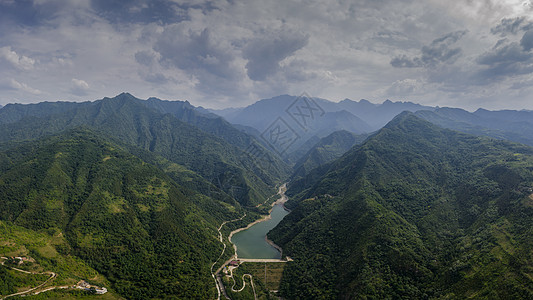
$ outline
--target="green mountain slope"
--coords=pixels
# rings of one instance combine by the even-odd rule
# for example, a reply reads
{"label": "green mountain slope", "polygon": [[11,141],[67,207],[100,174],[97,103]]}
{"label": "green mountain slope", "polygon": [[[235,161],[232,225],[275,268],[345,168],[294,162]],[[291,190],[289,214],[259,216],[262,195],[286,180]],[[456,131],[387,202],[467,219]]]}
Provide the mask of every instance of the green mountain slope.
{"label": "green mountain slope", "polygon": [[360,146],[351,150],[338,160],[312,172],[309,176],[291,185],[289,191],[293,195],[292,212],[268,235],[295,261],[287,266],[282,279],[281,292],[288,299],[312,297],[328,299],[339,298],[370,299],[401,298],[420,299],[433,298],[456,299],[528,299],[533,297],[533,213],[533,148],[507,142],[475,137],[440,128],[409,113],[403,113]]}
{"label": "green mountain slope", "polygon": [[351,132],[342,130],[334,132],[326,137],[319,140],[296,164],[294,168],[293,178],[307,175],[311,170],[319,166],[339,158],[353,146],[362,143],[369,135],[357,135]]}
{"label": "green mountain slope", "polygon": [[121,147],[86,130],[80,129],[25,145],[0,154],[0,219],[33,230],[50,230],[60,232],[69,243],[58,248],[59,253],[77,256],[106,277],[112,284],[113,289],[127,298],[141,299],[172,296],[182,298],[211,298],[216,292],[210,273],[210,265],[220,253],[221,247],[216,229],[223,220],[240,216],[234,207],[178,185],[162,171],[125,151]]}
{"label": "green mountain slope", "polygon": [[35,104],[8,104],[0,110],[0,124],[4,124],[13,123],[25,118],[30,119],[36,117],[42,117],[60,113],[60,112],[64,112],[72,109],[79,105],[79,103],[71,102],[42,102]]}
{"label": "green mountain slope", "polygon": [[251,134],[245,132],[246,128],[238,129],[222,118],[212,113],[206,111],[202,112],[187,101],[167,101],[154,98],[149,98],[148,100],[138,102],[163,114],[169,113],[180,120],[204,131],[210,134],[223,139],[228,143],[246,152],[251,153],[260,161],[262,167],[268,174],[273,174],[279,178],[286,176],[291,171],[288,166],[275,155],[267,149]]}
{"label": "green mountain slope", "polygon": [[81,103],[71,110],[42,117],[35,117],[4,125],[0,129],[0,141],[7,142],[36,139],[44,136],[61,132],[66,129],[85,126],[116,139],[123,143],[135,146],[162,156],[170,161],[184,166],[194,171],[232,196],[245,206],[253,206],[261,202],[274,192],[273,186],[287,176],[288,168],[278,161],[273,162],[262,157],[258,158],[248,151],[244,151],[222,139],[181,121],[170,114],[163,114],[148,108],[141,101],[128,94],[122,94],[114,98],[105,98],[99,101]]}

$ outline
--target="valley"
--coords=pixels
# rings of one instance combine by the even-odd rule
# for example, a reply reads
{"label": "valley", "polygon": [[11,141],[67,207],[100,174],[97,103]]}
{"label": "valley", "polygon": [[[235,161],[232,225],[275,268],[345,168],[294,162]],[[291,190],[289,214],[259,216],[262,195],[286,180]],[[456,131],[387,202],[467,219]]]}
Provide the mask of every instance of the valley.
{"label": "valley", "polygon": [[[0,295],[27,294],[28,299],[57,298],[148,299],[169,298],[200,299],[343,298],[426,298],[527,299],[533,292],[533,245],[529,238],[533,233],[531,194],[533,190],[533,149],[516,129],[530,126],[524,111],[520,125],[502,122],[489,128],[484,118],[502,118],[499,114],[482,111],[469,114],[454,110],[434,109],[401,102],[370,106],[364,102],[330,103],[323,99],[315,99],[335,121],[311,120],[299,146],[282,154],[255,133],[262,131],[241,126],[268,124],[259,116],[275,115],[294,101],[294,96],[271,99],[276,107],[268,111],[270,100],[263,100],[258,108],[248,108],[247,124],[235,124],[183,101],[143,100],[126,93],[114,97],[83,103],[50,102],[30,105],[5,105],[0,111],[0,256],[32,257],[36,262],[32,270],[39,279],[21,278],[17,271],[0,269]],[[335,114],[337,106],[347,108],[365,105],[369,116],[378,113],[386,124],[378,129],[378,119],[363,131],[348,131],[354,123],[346,121],[347,112]],[[80,284],[107,288],[104,295],[91,295],[79,288],[65,288]],[[397,112],[407,107],[417,111]]]}

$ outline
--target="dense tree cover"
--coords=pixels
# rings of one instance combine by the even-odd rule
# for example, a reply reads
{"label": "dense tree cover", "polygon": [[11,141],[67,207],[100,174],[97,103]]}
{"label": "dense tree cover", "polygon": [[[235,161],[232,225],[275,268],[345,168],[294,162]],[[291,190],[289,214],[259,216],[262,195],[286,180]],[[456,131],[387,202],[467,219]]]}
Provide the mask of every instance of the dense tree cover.
{"label": "dense tree cover", "polygon": [[339,158],[346,152],[355,145],[363,142],[368,136],[367,134],[358,135],[344,130],[336,131],[321,139],[310,149],[307,152],[304,156],[297,161],[294,167],[294,172],[292,176],[293,180],[306,175],[312,170],[319,166]]}
{"label": "dense tree cover", "polygon": [[6,295],[11,294],[16,292],[16,291],[14,287],[15,283],[15,279],[8,271],[6,267],[2,266],[0,266],[0,295]]}
{"label": "dense tree cover", "polygon": [[[30,117],[0,127],[0,142],[8,142],[36,139],[68,129],[84,126],[116,139],[123,143],[135,146],[162,156],[170,161],[184,166],[211,182],[246,206],[253,206],[262,202],[274,192],[273,186],[288,175],[289,169],[284,163],[270,155],[255,155],[253,151],[242,150],[246,142],[244,135],[229,129],[222,136],[227,138],[231,143],[206,131],[208,126],[217,127],[219,131],[213,130],[215,134],[227,126],[216,122],[205,125],[203,130],[183,122],[172,114],[167,114],[148,108],[145,102],[125,93],[113,98],[107,98],[93,102],[78,103],[70,110],[59,110],[54,115],[53,110],[46,110],[40,114],[35,113]],[[68,102],[68,108],[74,105]],[[240,143],[235,142],[242,139]]]}
{"label": "dense tree cover", "polygon": [[210,273],[210,265],[220,253],[222,246],[218,240],[216,229],[222,220],[235,218],[242,215],[236,206],[217,200],[179,185],[161,170],[124,150],[119,146],[87,130],[79,129],[3,152],[4,166],[0,176],[0,218],[34,230],[57,229],[64,233],[68,243],[57,248],[62,254],[79,256],[111,281],[113,289],[127,298],[142,299],[173,295],[184,298],[211,298],[216,291]]}
{"label": "dense tree cover", "polygon": [[280,291],[286,298],[293,299],[311,297],[319,299],[348,298],[364,299],[409,298],[414,299],[437,298],[463,299],[469,297],[487,299],[533,299],[533,195],[533,148],[508,142],[476,137],[439,128],[406,112],[397,117],[362,145],[351,150],[338,160],[313,171],[309,176],[290,184],[289,194],[293,195],[292,212],[269,235],[294,261],[285,268]]}

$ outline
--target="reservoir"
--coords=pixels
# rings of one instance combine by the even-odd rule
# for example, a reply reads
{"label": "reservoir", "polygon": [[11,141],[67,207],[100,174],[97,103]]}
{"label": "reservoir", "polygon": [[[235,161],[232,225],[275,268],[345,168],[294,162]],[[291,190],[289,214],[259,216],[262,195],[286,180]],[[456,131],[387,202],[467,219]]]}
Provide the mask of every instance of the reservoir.
{"label": "reservoir", "polygon": [[282,205],[276,204],[273,208],[270,215],[271,219],[257,223],[245,230],[235,233],[231,238],[231,242],[237,247],[237,256],[240,258],[267,259],[277,259],[281,258],[281,254],[278,250],[265,241],[266,234],[278,224],[289,212],[284,209]]}

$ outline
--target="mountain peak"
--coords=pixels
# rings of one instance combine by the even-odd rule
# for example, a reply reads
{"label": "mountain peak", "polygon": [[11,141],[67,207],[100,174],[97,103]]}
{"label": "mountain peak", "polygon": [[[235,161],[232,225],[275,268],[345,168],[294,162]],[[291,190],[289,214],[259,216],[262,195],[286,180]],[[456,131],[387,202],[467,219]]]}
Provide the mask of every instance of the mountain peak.
{"label": "mountain peak", "polygon": [[127,99],[138,100],[138,98],[137,98],[131,94],[127,92],[123,92],[113,98],[116,99]]}
{"label": "mountain peak", "polygon": [[404,111],[395,117],[388,123],[383,127],[392,130],[397,130],[413,132],[427,132],[441,129],[441,128],[417,116],[413,113],[409,111]]}

